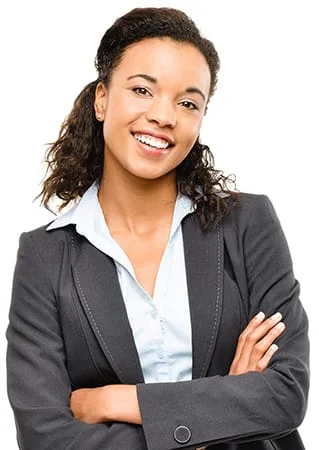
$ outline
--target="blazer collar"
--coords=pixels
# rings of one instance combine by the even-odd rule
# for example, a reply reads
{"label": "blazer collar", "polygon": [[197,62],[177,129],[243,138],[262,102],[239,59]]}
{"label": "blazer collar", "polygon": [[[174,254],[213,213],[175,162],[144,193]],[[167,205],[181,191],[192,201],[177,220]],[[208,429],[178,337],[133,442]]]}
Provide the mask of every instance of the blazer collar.
{"label": "blazer collar", "polygon": [[[78,295],[96,336],[105,355],[121,382],[125,384],[135,384],[144,382],[143,374],[121,291],[114,262],[111,258],[95,248],[92,244],[74,231],[71,236],[73,255],[72,271]],[[193,378],[204,377],[209,367],[216,342],[221,313],[222,301],[223,270],[222,229],[221,224],[208,232],[201,231],[196,214],[190,214],[182,221],[183,231],[184,247],[192,329],[193,371]]]}
{"label": "blazer collar", "polygon": [[183,225],[184,251],[185,255],[186,270],[190,308],[192,331],[192,342],[193,360],[192,379],[205,377],[212,359],[218,333],[221,316],[223,295],[223,234],[222,225],[219,224],[209,231],[202,231],[199,225],[197,215],[193,214],[185,218]]}
{"label": "blazer collar", "polygon": [[71,235],[72,255],[72,271],[77,292],[82,305],[101,348],[120,381],[125,384],[136,384],[144,381],[142,371],[127,314],[118,279],[114,262],[111,258],[94,247],[89,241],[73,231]]}

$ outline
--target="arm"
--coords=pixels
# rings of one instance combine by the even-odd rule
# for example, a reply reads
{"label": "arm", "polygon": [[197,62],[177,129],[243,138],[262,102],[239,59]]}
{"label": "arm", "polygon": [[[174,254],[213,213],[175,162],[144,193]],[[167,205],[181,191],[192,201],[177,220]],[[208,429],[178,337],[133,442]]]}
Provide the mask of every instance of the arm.
{"label": "arm", "polygon": [[85,450],[120,449],[130,448],[136,450],[147,449],[142,428],[131,424],[117,423],[88,425],[75,419],[69,407],[69,400],[71,393],[71,386],[65,363],[64,347],[59,322],[58,312],[54,290],[50,282],[49,274],[46,270],[48,266],[37,252],[34,243],[28,234],[22,234],[14,277],[8,331],[7,367],[8,395],[15,417],[19,447],[24,450],[41,450],[45,449],[66,450]]}
{"label": "arm", "polygon": [[[73,413],[76,418],[86,423],[117,422],[125,422],[137,424],[141,424],[142,420],[138,403],[136,386],[122,385],[102,386],[104,387],[78,389],[72,393],[70,401],[70,406]],[[281,315],[277,314],[265,320],[265,314],[261,312],[254,317],[240,335],[237,346],[235,356],[228,374],[237,375],[251,371],[263,371],[268,365],[271,358],[279,347],[273,343],[285,329],[284,325],[281,321]],[[195,450],[204,450],[208,447],[202,447]]]}
{"label": "arm", "polygon": [[[292,264],[286,241],[274,210],[268,199],[264,197],[258,197],[258,202],[244,215],[250,219],[235,224],[239,231],[242,250],[241,260],[246,270],[249,294],[248,302],[251,316],[262,310],[268,315],[280,310],[287,329],[278,340],[279,349],[274,355],[268,368],[262,372],[250,372],[237,376],[216,376],[184,382],[174,383],[142,384],[137,386],[138,400],[148,447],[151,450],[160,450],[213,444],[226,441],[239,442],[271,438],[285,434],[299,426],[305,414],[308,388],[308,352],[307,319],[299,298],[299,286],[293,275]],[[174,431],[178,425],[187,426],[191,432],[191,439],[183,445],[177,444],[174,438]]]}
{"label": "arm", "polygon": [[[123,422],[137,424],[142,424],[142,420],[137,397],[137,390],[135,385],[127,385],[119,384],[92,388],[81,388],[72,392],[70,399],[70,407],[74,416],[79,420],[89,424],[111,422]],[[278,346],[273,343],[280,335],[284,331],[285,327],[281,321],[281,314],[276,314],[266,320],[264,313],[260,312],[254,317],[240,335],[237,346],[234,358],[230,368],[229,375],[238,375],[252,371],[257,371],[261,372],[266,369],[273,354],[278,350]]]}

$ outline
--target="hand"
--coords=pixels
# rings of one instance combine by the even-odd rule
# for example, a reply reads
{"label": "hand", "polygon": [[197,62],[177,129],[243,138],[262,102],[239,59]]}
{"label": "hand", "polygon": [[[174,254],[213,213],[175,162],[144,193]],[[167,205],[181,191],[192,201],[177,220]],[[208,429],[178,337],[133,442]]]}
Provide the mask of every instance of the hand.
{"label": "hand", "polygon": [[70,400],[70,407],[75,418],[83,422],[90,424],[101,423],[107,420],[106,410],[107,406],[107,395],[106,386],[102,387],[92,388],[83,388],[72,392]]}
{"label": "hand", "polygon": [[271,358],[278,348],[273,342],[281,335],[285,328],[284,324],[280,322],[282,317],[280,313],[275,314],[269,318],[265,320],[265,313],[259,312],[248,324],[239,337],[237,346],[235,356],[230,368],[229,375],[238,375],[252,371],[256,371],[260,372],[264,371],[267,367]]}
{"label": "hand", "polygon": [[124,422],[136,424],[141,424],[142,422],[137,397],[136,385],[108,385],[103,387],[78,389],[71,394],[70,407],[75,418],[83,422],[90,424],[108,422]]}

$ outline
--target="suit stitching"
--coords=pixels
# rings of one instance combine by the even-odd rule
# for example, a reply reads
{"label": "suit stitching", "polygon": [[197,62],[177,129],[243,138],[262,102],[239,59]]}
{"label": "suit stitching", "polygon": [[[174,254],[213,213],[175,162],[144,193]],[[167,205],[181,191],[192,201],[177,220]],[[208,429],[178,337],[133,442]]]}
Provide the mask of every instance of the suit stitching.
{"label": "suit stitching", "polygon": [[78,302],[75,298],[75,293],[73,288],[72,291],[72,298],[74,306],[76,310],[83,334],[93,362],[95,368],[102,378],[106,381],[108,381],[100,369],[95,359],[93,350],[92,349],[90,342],[87,335],[87,332],[84,325],[83,320],[79,311],[79,307]]}
{"label": "suit stitching", "polygon": [[[95,320],[92,312],[86,299],[84,292],[81,287],[79,278],[78,273],[76,267],[74,267],[75,273],[76,282],[78,286],[83,300],[90,317],[92,321],[94,327],[101,341],[106,352],[113,364],[113,366],[118,372],[122,377],[123,375],[121,371],[118,367],[113,357],[106,344],[97,324]],[[74,236],[72,234],[71,238],[72,246],[75,253],[75,251]]]}
{"label": "suit stitching", "polygon": [[204,365],[203,364],[203,369],[200,376],[203,377],[205,376],[206,366],[210,357],[211,351],[213,347],[215,339],[215,333],[216,329],[220,303],[221,280],[221,242],[220,229],[220,225],[218,222],[217,227],[217,286],[215,314],[213,327],[212,331],[212,335]]}

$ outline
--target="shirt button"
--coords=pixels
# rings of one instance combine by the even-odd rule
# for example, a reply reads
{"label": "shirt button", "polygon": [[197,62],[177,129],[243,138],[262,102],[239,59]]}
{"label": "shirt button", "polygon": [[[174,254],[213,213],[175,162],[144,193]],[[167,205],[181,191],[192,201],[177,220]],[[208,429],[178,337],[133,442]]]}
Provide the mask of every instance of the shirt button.
{"label": "shirt button", "polygon": [[164,357],[164,352],[163,351],[159,351],[158,353],[158,357],[159,359],[163,359]]}
{"label": "shirt button", "polygon": [[175,429],[174,433],[174,437],[175,441],[181,444],[186,444],[191,438],[191,433],[190,429],[186,426],[179,426]]}

